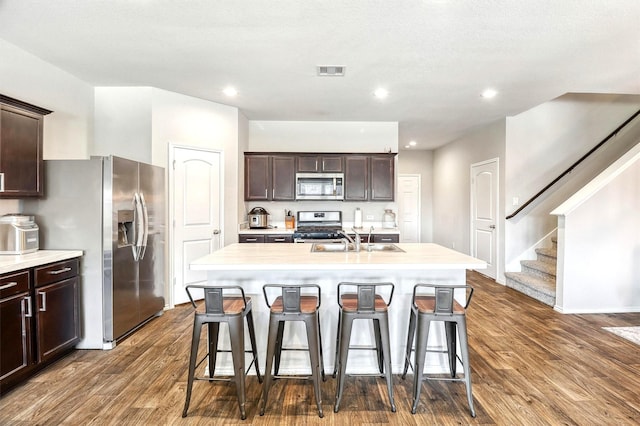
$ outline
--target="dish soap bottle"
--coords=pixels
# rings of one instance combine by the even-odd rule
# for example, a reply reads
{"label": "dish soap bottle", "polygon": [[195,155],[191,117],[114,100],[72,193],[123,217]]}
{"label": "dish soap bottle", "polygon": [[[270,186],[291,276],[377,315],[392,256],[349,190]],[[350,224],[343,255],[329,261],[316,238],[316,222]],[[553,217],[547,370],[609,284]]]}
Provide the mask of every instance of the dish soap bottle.
{"label": "dish soap bottle", "polygon": [[356,208],[355,212],[354,223],[354,227],[357,228],[362,228],[362,212],[360,208]]}
{"label": "dish soap bottle", "polygon": [[387,229],[396,227],[396,223],[395,221],[396,217],[392,210],[390,209],[385,209],[385,212],[383,216],[383,222],[382,227]]}

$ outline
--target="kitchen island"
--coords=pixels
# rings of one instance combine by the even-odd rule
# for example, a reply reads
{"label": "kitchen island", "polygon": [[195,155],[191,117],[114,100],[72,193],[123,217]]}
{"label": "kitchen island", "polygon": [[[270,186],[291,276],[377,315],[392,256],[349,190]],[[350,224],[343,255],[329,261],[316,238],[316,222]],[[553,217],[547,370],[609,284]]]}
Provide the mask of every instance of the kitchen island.
{"label": "kitchen island", "polygon": [[[322,290],[322,304],[320,308],[321,328],[325,369],[330,374],[333,370],[338,313],[337,296],[337,284],[342,281],[361,282],[391,282],[395,284],[395,291],[389,311],[389,320],[392,351],[392,371],[396,374],[402,371],[412,291],[415,283],[465,284],[466,280],[466,269],[486,269],[486,262],[436,244],[418,243],[401,243],[395,245],[404,251],[400,252],[377,251],[368,253],[364,243],[360,252],[311,252],[312,244],[233,244],[194,261],[189,265],[192,272],[203,271],[202,280],[212,285],[239,285],[252,297],[260,365],[264,367],[269,313],[262,292],[262,286],[267,283],[277,284],[314,283],[320,285]],[[374,353],[369,351],[351,351],[347,368],[347,373],[374,372],[377,367]],[[304,352],[283,352],[281,371],[285,374],[308,373],[308,354]],[[355,321],[351,345],[370,345],[372,341],[372,326],[366,321]],[[285,346],[303,347],[306,343],[306,336],[302,324],[288,324],[285,330]],[[446,356],[439,354],[427,354],[427,372],[444,372],[446,367]],[[441,348],[444,344],[444,330],[436,323],[428,346]],[[231,358],[220,353],[220,367],[231,371]],[[228,349],[228,336],[222,336],[222,341]]]}

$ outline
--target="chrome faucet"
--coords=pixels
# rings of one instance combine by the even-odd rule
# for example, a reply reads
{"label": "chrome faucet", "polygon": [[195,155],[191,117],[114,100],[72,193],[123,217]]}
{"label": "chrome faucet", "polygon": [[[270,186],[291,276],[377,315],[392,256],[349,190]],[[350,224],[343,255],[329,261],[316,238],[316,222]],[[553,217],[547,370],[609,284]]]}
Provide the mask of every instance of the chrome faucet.
{"label": "chrome faucet", "polygon": [[356,236],[355,241],[355,250],[356,252],[360,252],[361,240],[360,234],[358,232],[353,226],[352,229],[353,233],[354,232]]}
{"label": "chrome faucet", "polygon": [[345,251],[348,251],[348,247],[349,243],[353,244],[355,251],[359,251],[359,240],[358,238],[358,243],[355,242],[353,238],[349,236],[346,232],[340,229],[336,232],[344,236],[343,240],[345,243]]}
{"label": "chrome faucet", "polygon": [[374,229],[374,227],[372,226],[370,226],[367,242],[367,251],[371,252],[371,242],[372,244],[371,238],[372,232]]}

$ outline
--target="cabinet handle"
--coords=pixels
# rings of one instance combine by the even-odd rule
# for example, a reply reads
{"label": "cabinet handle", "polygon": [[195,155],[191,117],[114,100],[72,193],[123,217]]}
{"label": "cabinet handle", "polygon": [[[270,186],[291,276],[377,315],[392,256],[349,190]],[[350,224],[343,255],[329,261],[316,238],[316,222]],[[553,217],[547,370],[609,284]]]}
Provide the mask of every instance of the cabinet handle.
{"label": "cabinet handle", "polygon": [[3,172],[1,173],[0,174],[0,192],[4,192],[5,191],[4,176],[4,172]]}
{"label": "cabinet handle", "polygon": [[392,242],[392,239],[390,238],[381,238],[379,239],[383,242]]}
{"label": "cabinet handle", "polygon": [[285,240],[285,238],[274,238],[274,242],[284,242]]}
{"label": "cabinet handle", "polygon": [[[316,158],[315,163],[315,170],[318,171],[318,161]],[[323,161],[323,170],[324,168],[324,159]]]}
{"label": "cabinet handle", "polygon": [[257,238],[246,238],[245,241],[250,242],[256,242],[257,240]]}
{"label": "cabinet handle", "polygon": [[4,290],[12,287],[17,286],[18,283],[16,282],[10,282],[4,285],[0,286],[0,290]]}
{"label": "cabinet handle", "polygon": [[268,189],[265,189],[265,198],[268,198]]}
{"label": "cabinet handle", "polygon": [[[26,302],[26,311],[27,311],[24,316],[29,318],[32,317],[31,302],[31,296],[26,296],[23,300],[23,302]],[[23,313],[25,310],[23,305],[23,307]]]}
{"label": "cabinet handle", "polygon": [[73,269],[69,267],[66,267],[59,270],[51,271],[47,272],[51,275],[55,275],[70,271]]}
{"label": "cabinet handle", "polygon": [[44,292],[38,292],[38,296],[39,294],[42,298],[42,303],[39,309],[39,311],[43,312],[46,311],[46,293]]}

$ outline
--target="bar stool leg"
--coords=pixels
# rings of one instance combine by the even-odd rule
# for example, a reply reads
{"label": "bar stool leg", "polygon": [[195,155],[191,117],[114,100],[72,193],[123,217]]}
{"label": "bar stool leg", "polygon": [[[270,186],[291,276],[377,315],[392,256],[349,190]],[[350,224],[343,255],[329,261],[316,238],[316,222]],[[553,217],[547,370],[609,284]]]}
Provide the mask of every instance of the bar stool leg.
{"label": "bar stool leg", "polygon": [[263,379],[261,375],[259,370],[257,348],[256,339],[252,311],[248,309],[246,316],[251,345],[252,346],[253,362],[259,384],[263,382]]}
{"label": "bar stool leg", "polygon": [[278,375],[280,366],[282,346],[283,342],[283,338],[285,322],[281,320],[278,325],[275,352],[274,375]]}
{"label": "bar stool leg", "polygon": [[319,349],[319,353],[320,369],[323,383],[324,382],[326,382],[326,377],[324,367],[323,353],[322,346],[321,330],[320,319],[319,314],[317,314],[317,327],[318,335]]}
{"label": "bar stool leg", "polygon": [[382,374],[384,371],[384,358],[383,343],[381,337],[380,327],[380,323],[378,319],[373,319],[374,333],[376,345],[376,356],[377,356],[379,372]]}
{"label": "bar stool leg", "polygon": [[190,357],[188,375],[187,389],[185,403],[182,415],[182,417],[186,417],[187,415],[189,405],[192,391],[192,386],[193,384],[198,351],[200,336],[202,328],[202,323],[197,316],[196,318],[195,316],[192,335],[192,340]]}
{"label": "bar stool leg", "polygon": [[318,321],[317,314],[313,317],[308,317],[304,320],[306,328],[307,338],[310,358],[312,377],[316,402],[320,418],[324,417],[323,416],[320,382],[321,378],[320,367],[320,359],[319,355],[320,353],[319,344],[320,344],[318,328]]}
{"label": "bar stool leg", "polygon": [[336,346],[334,362],[334,368],[333,375],[332,375],[334,379],[337,377],[337,373],[339,368],[339,361],[340,347],[339,349],[341,330],[341,325],[342,327],[341,320],[342,315],[340,311],[338,314],[338,320],[336,338],[336,342],[335,346]]}
{"label": "bar stool leg", "polygon": [[413,397],[412,414],[416,413],[417,408],[419,401],[423,378],[423,374],[430,323],[429,319],[422,315],[418,315],[417,324],[415,356],[414,382]]}
{"label": "bar stool leg", "polygon": [[457,323],[452,321],[444,321],[447,345],[447,349],[449,361],[450,374],[453,379],[456,374],[456,367],[457,361],[456,357],[457,345],[457,332],[456,334]]}
{"label": "bar stool leg", "polygon": [[245,367],[244,328],[243,319],[241,315],[237,315],[228,319],[229,331],[231,343],[232,354],[234,369],[234,375],[239,406],[242,420],[246,420],[245,403]]}
{"label": "bar stool leg", "polygon": [[393,387],[393,379],[391,365],[391,358],[390,341],[388,320],[388,316],[385,314],[378,320],[373,321],[380,321],[379,328],[379,341],[381,339],[383,356],[385,365],[387,386],[388,388],[388,394],[392,412],[396,412],[396,408],[394,400]]}
{"label": "bar stool leg", "polygon": [[463,315],[458,321],[459,334],[460,338],[460,343],[463,366],[468,401],[471,414],[472,417],[476,417],[476,415],[473,404],[473,400],[471,382],[471,374],[469,360],[468,341],[466,323],[466,319]]}
{"label": "bar stool leg", "polygon": [[342,396],[344,385],[347,361],[348,356],[353,319],[349,314],[342,312],[342,326],[340,334],[339,345],[340,352],[339,357],[339,365],[337,379],[338,381],[336,389],[336,394],[334,408],[334,413],[338,412],[340,403]]}
{"label": "bar stool leg", "polygon": [[264,377],[264,382],[262,387],[262,391],[260,411],[260,416],[264,415],[266,404],[267,402],[269,389],[272,381],[272,373],[273,361],[276,348],[276,340],[279,323],[278,319],[271,316],[269,324],[268,338],[265,370]]}
{"label": "bar stool leg", "polygon": [[208,339],[208,365],[209,377],[213,379],[215,371],[217,356],[217,352],[219,333],[219,327],[220,323],[214,322],[216,323],[207,323]]}
{"label": "bar stool leg", "polygon": [[413,308],[410,313],[409,326],[407,338],[405,357],[404,366],[402,377],[402,379],[405,379],[407,374],[410,361],[411,354],[413,342],[415,334],[416,324],[416,315]]}

